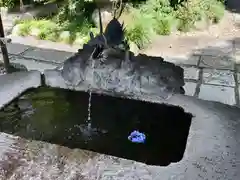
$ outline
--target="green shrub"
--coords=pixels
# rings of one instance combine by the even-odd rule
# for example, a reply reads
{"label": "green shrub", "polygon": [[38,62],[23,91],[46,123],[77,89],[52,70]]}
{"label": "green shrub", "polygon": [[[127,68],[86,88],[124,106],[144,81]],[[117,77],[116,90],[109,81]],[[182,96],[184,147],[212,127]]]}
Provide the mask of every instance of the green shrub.
{"label": "green shrub", "polygon": [[46,40],[53,41],[54,42],[58,41],[59,36],[59,32],[52,32],[48,34],[43,38]]}
{"label": "green shrub", "polygon": [[171,32],[175,22],[175,16],[174,18],[173,14],[165,14],[160,12],[156,12],[154,15],[154,29],[156,33],[156,34],[161,35],[169,35]]}
{"label": "green shrub", "polygon": [[163,35],[167,35],[171,33],[172,26],[174,17],[174,12],[173,8],[172,8],[169,0],[148,0],[146,3],[139,7],[141,14],[146,15],[146,14],[152,17],[153,19],[153,27],[157,34]]}
{"label": "green shrub", "polygon": [[[223,7],[224,0],[148,0],[144,3],[138,4],[138,6],[132,6],[128,4],[126,13],[127,19],[132,20],[127,23],[125,28],[126,36],[126,40],[130,43],[136,45],[140,49],[145,48],[151,41],[155,34],[164,35],[169,35],[177,23],[178,30],[183,31],[188,31],[193,28],[197,21],[199,21],[206,17],[213,22],[219,22],[224,13],[224,5]],[[16,21],[15,24],[20,23],[20,34],[24,36],[28,35],[29,33],[34,35],[41,39],[45,39],[53,41],[62,41],[68,43],[80,44],[85,43],[89,40],[89,32],[92,31],[94,35],[99,34],[99,29],[95,28],[91,20],[91,16],[95,6],[92,2],[86,2],[92,0],[62,0],[65,2],[57,15],[50,20]],[[138,0],[133,0],[139,2]]]}
{"label": "green shrub", "polygon": [[158,35],[170,35],[171,31],[172,22],[171,21],[169,18],[164,18],[164,16],[161,20],[160,18],[156,20],[155,24],[154,29]]}
{"label": "green shrub", "polygon": [[31,29],[32,23],[32,21],[23,21],[20,23],[19,32],[18,34],[22,36],[26,36],[29,35]]}
{"label": "green shrub", "polygon": [[178,30],[183,31],[185,32],[190,30],[190,29],[194,27],[195,23],[196,22],[200,20],[203,16],[202,7],[201,9],[200,2],[202,0],[190,0],[188,1],[183,3],[179,5],[175,13],[178,20]]}
{"label": "green shrub", "polygon": [[52,41],[56,41],[58,36],[58,34],[60,30],[59,25],[49,20],[35,20],[31,22],[31,26],[30,29],[39,29],[40,31],[38,35],[36,36],[40,39],[51,39]]}
{"label": "green shrub", "polygon": [[151,15],[145,15],[141,14],[141,11],[135,10],[133,10],[133,21],[132,23],[127,25],[125,30],[126,34],[126,38],[128,42],[132,42],[136,44],[140,50],[141,49],[142,49],[148,45],[151,41],[154,34],[153,25],[153,19]]}
{"label": "green shrub", "polygon": [[182,31],[188,31],[194,26],[196,22],[200,20],[204,17],[207,17],[211,22],[216,23],[220,21],[224,14],[224,7],[223,3],[217,0],[188,0],[187,2],[183,2],[182,4],[178,6],[176,13],[176,17],[179,19],[178,29]]}
{"label": "green shrub", "polygon": [[72,36],[73,36],[71,32],[70,34],[70,31],[62,31],[59,36],[59,41],[67,43],[72,43],[73,39]]}
{"label": "green shrub", "polygon": [[0,5],[0,7],[3,7],[12,8],[16,6],[16,4],[19,4],[19,0],[1,0]]}
{"label": "green shrub", "polygon": [[83,38],[85,38],[83,34],[79,33],[76,33],[75,36],[75,41],[73,43],[76,45],[78,45],[82,47],[85,42],[85,39]]}
{"label": "green shrub", "polygon": [[224,4],[222,2],[214,0],[204,0],[202,3],[202,8],[209,20],[210,20],[214,23],[218,23],[222,18],[224,15]]}

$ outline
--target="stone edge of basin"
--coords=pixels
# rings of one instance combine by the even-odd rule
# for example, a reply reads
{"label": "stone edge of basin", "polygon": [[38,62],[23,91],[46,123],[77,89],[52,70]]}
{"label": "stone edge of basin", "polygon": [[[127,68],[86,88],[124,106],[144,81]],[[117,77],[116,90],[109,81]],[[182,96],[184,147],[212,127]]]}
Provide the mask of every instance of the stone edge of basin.
{"label": "stone edge of basin", "polygon": [[42,85],[41,78],[41,74],[39,71],[35,70],[30,70],[32,71],[24,72],[17,72],[9,74],[1,75],[0,78],[0,109],[1,109],[6,105],[10,103],[11,101],[15,99],[20,95],[29,89],[36,88],[40,87]]}
{"label": "stone edge of basin", "polygon": [[61,75],[59,70],[51,70],[47,69],[49,70],[45,70],[43,74],[44,74],[45,84],[48,87],[66,89],[77,91],[80,91],[87,92],[90,90],[95,93],[117,97],[125,98],[156,103],[161,103],[169,105],[182,107],[186,112],[191,112],[193,107],[189,104],[198,104],[202,106],[202,104],[213,106],[218,105],[226,107],[232,107],[231,105],[223,104],[223,103],[205,100],[202,100],[195,97],[189,96],[182,94],[177,94],[179,93],[173,94],[169,93],[169,97],[168,98],[164,98],[157,95],[152,94],[140,93],[118,92],[114,92],[104,89],[102,89],[90,88],[89,85],[83,83],[80,85],[75,87],[67,85]]}
{"label": "stone edge of basin", "polygon": [[[195,97],[179,94],[175,94],[171,96],[167,99],[164,99],[158,96],[150,95],[132,95],[125,93],[118,93],[114,94],[110,92],[104,91],[103,89],[98,93],[100,93],[112,96],[121,96],[124,98],[128,98],[142,101],[146,101],[154,103],[159,103],[168,105],[181,107],[185,112],[193,115],[190,127],[186,145],[184,154],[181,160],[177,163],[172,163],[168,166],[168,170],[163,169],[159,170],[162,175],[163,179],[169,179],[169,171],[174,172],[179,176],[182,176],[186,171],[186,167],[190,168],[189,173],[194,177],[191,179],[196,179],[196,177],[202,176],[206,174],[194,165],[198,163],[207,163],[207,160],[203,159],[205,157],[212,157],[211,161],[215,164],[206,164],[206,168],[211,170],[212,169],[214,170],[219,168],[224,161],[224,159],[219,165],[219,153],[228,151],[228,145],[234,152],[234,147],[236,146],[236,142],[230,140],[226,141],[224,140],[225,134],[221,132],[229,131],[232,133],[230,126],[224,126],[227,119],[231,119],[231,123],[235,124],[234,120],[237,121],[237,119],[240,115],[240,111],[236,107],[217,102],[202,100]],[[45,73],[45,82],[47,86],[51,87],[67,89],[73,89],[77,91],[85,91],[88,87],[84,90],[84,86],[76,88],[71,87],[69,88],[64,82],[61,76],[53,77],[60,74],[60,71],[48,70],[43,73]],[[235,154],[226,158],[227,161],[225,165],[231,167],[231,163],[228,163],[231,161],[235,159]],[[213,174],[210,172],[206,175],[211,178]],[[207,147],[202,146],[203,143],[208,143]],[[217,137],[216,134],[221,135],[221,139]],[[214,151],[217,145],[219,151]],[[215,172],[212,172],[217,176],[220,175]],[[64,84],[58,83],[60,82]],[[196,173],[192,173],[192,171]]]}
{"label": "stone edge of basin", "polygon": [[[162,103],[172,105],[176,104],[171,100],[176,98],[178,99],[183,97],[187,97],[188,99],[188,96],[180,94],[173,94],[169,93],[169,97],[168,98],[164,98],[157,95],[152,94],[140,93],[119,92],[113,92],[109,90],[103,89],[90,88],[89,85],[83,83],[76,87],[70,86],[67,85],[61,75],[59,70],[48,70],[50,69],[43,71],[44,76],[45,84],[47,87],[56,88],[67,89],[76,91],[80,91],[87,92],[90,90],[95,93],[117,97],[132,99],[137,100],[150,102],[155,103]],[[181,103],[177,105],[181,107]]]}

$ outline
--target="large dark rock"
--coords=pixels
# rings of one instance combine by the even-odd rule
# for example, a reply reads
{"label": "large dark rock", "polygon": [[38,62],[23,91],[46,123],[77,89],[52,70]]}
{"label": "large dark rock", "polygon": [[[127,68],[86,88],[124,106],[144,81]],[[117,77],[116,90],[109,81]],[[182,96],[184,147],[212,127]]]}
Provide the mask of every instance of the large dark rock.
{"label": "large dark rock", "polygon": [[[159,57],[151,57],[141,54],[135,57],[131,52],[131,60],[124,60],[125,53],[121,53],[116,56],[112,56],[108,58],[102,64],[99,60],[89,59],[91,50],[81,50],[65,62],[62,71],[55,71],[56,76],[54,82],[47,81],[46,83],[50,85],[58,80],[61,84],[62,87],[78,90],[82,90],[97,89],[105,91],[110,91],[114,93],[123,92],[127,94],[140,94],[144,93],[157,95],[163,98],[165,98],[174,93],[184,93],[183,87],[184,85],[184,77],[182,68],[164,60]],[[55,72],[47,70],[44,74],[47,76]]]}

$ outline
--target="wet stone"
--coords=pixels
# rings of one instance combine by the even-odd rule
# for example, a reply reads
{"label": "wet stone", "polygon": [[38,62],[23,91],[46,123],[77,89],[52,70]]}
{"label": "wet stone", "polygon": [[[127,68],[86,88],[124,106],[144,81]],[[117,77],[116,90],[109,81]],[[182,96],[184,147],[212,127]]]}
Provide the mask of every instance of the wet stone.
{"label": "wet stone", "polygon": [[218,69],[221,69],[234,70],[234,62],[233,58],[228,57],[214,56],[202,56],[201,58],[200,65],[198,66],[203,67]]}
{"label": "wet stone", "polygon": [[234,58],[235,62],[239,67],[240,65],[240,46],[239,48],[235,50]]}
{"label": "wet stone", "polygon": [[8,45],[7,43],[7,49],[9,54],[16,55],[18,55],[30,49],[32,47],[20,44],[9,43]]}
{"label": "wet stone", "polygon": [[[138,56],[134,56],[131,61],[127,60],[123,61],[124,53],[121,54],[121,52],[115,56],[109,56],[105,61],[101,63],[99,59],[93,59],[95,60],[88,59],[88,61],[83,61],[84,57],[89,58],[89,51],[82,50],[77,53],[71,58],[67,60],[64,64],[65,68],[63,68],[63,78],[67,84],[71,84],[80,88],[84,84],[88,84],[90,88],[95,88],[99,90],[115,92],[125,92],[131,94],[139,93],[156,94],[159,96],[164,98],[173,93],[183,93],[182,88],[184,85],[184,72],[181,67],[169,62],[163,61],[163,59],[140,54]],[[75,71],[78,67],[75,62],[79,61],[82,63],[80,69],[81,72],[85,72],[83,83],[78,84],[74,84],[74,79],[79,73],[79,71]]]}
{"label": "wet stone", "polygon": [[210,69],[203,69],[203,83],[210,84],[218,85],[231,86],[235,86],[235,84],[233,72],[229,71],[220,70]]}
{"label": "wet stone", "polygon": [[40,60],[52,62],[61,63],[63,62],[73,54],[72,52],[67,52],[54,50],[44,49],[43,49],[38,48],[31,51],[27,51],[23,56],[27,58],[30,58]]}
{"label": "wet stone", "polygon": [[238,87],[239,98],[237,103],[240,108],[240,84]]}
{"label": "wet stone", "polygon": [[184,91],[185,89],[185,95],[192,96],[194,96],[196,89],[197,84],[192,82],[185,82]]}
{"label": "wet stone", "polygon": [[[235,39],[237,40],[234,40],[234,48],[235,54],[234,55],[234,59],[236,63],[236,64],[240,65],[240,40],[239,39]],[[239,67],[238,69],[240,69]]]}
{"label": "wet stone", "polygon": [[239,85],[240,83],[240,73],[237,73],[237,81]]}
{"label": "wet stone", "polygon": [[184,79],[189,79],[198,80],[199,76],[199,69],[192,67],[186,67],[182,66],[182,67],[184,70]]}
{"label": "wet stone", "polygon": [[203,85],[205,84],[201,85],[200,90],[199,97],[200,99],[213,101],[220,102],[225,104],[234,105],[236,104],[235,97],[234,88],[229,87],[225,87],[210,85]]}
{"label": "wet stone", "polygon": [[240,71],[240,53],[236,53],[235,56],[234,56],[237,67],[237,70]]}
{"label": "wet stone", "polygon": [[215,41],[214,44],[215,45],[207,46],[207,47],[203,49],[199,49],[194,52],[194,54],[197,54],[211,56],[232,56],[233,52],[233,45],[232,41],[228,41],[220,40],[219,41]]}
{"label": "wet stone", "polygon": [[50,64],[44,63],[31,59],[27,59],[27,60],[23,58],[15,57],[12,60],[13,64],[14,63],[20,64],[24,66],[29,70],[37,70],[41,72],[42,72],[47,69],[53,69],[57,68],[57,65]]}
{"label": "wet stone", "polygon": [[196,55],[197,56],[185,57],[165,57],[164,60],[170,62],[174,63],[178,65],[186,65],[197,66],[200,58],[200,56]]}
{"label": "wet stone", "polygon": [[236,52],[240,51],[240,39],[238,38],[234,40],[234,48],[235,52]]}

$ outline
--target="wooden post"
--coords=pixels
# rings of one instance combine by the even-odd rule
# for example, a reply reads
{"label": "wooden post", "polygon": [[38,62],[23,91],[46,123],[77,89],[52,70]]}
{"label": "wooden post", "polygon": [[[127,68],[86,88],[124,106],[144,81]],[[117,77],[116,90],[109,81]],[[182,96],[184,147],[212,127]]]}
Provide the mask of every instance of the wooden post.
{"label": "wooden post", "polygon": [[10,71],[10,65],[8,53],[7,49],[6,44],[4,41],[5,36],[4,33],[3,25],[1,15],[0,13],[0,39],[1,37],[0,41],[0,45],[3,59],[4,65],[5,68],[7,73],[11,72]]}

